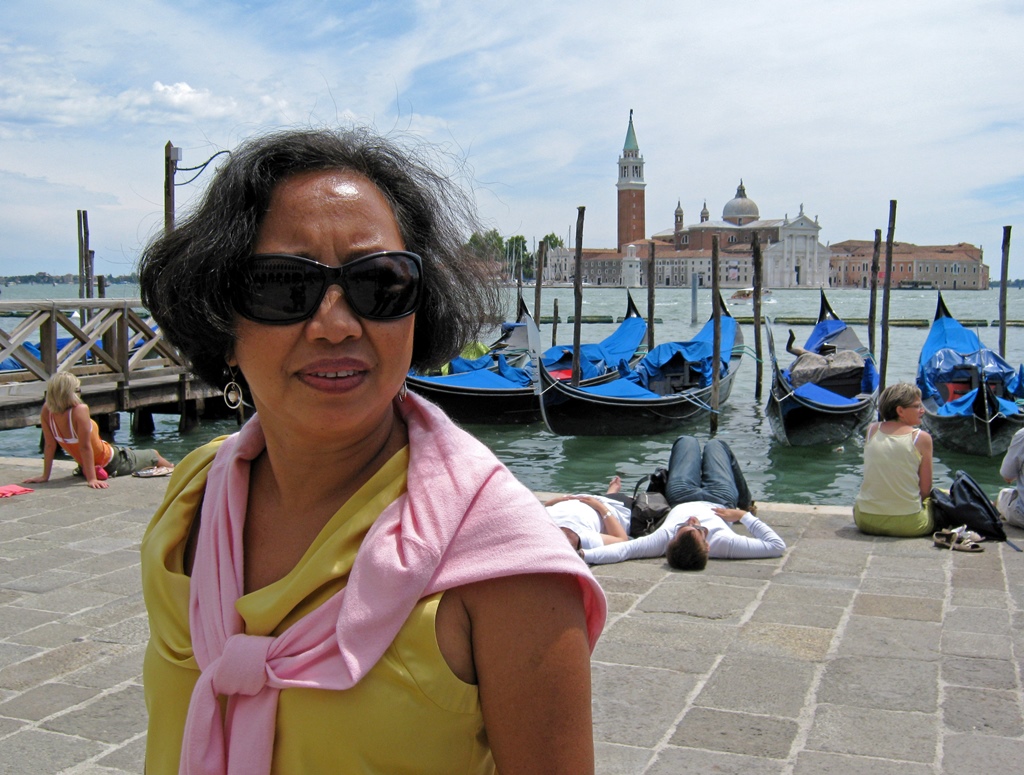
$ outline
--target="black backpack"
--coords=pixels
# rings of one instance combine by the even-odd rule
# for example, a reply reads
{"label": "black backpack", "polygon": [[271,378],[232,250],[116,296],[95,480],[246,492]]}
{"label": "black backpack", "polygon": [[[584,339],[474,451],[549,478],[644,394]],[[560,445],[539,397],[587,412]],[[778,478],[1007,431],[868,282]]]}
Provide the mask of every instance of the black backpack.
{"label": "black backpack", "polygon": [[932,488],[931,499],[933,515],[937,528],[941,529],[966,525],[968,529],[977,533],[986,539],[998,541],[1007,541],[1000,516],[990,500],[976,481],[964,471],[957,471],[948,493],[938,488]]}
{"label": "black backpack", "polygon": [[[646,536],[661,526],[671,509],[665,494],[668,472],[666,468],[658,468],[650,475],[646,476],[639,481],[634,489],[631,507],[629,533],[631,538]],[[640,488],[647,483],[647,487],[644,492],[640,492]]]}

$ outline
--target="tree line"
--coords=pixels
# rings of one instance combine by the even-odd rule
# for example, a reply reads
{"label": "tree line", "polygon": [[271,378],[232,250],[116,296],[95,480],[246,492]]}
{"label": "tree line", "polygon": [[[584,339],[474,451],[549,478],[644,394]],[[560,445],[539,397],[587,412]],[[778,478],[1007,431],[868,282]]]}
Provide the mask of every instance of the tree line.
{"label": "tree line", "polygon": [[[468,251],[481,258],[494,261],[502,266],[501,274],[508,279],[516,279],[521,277],[525,280],[533,280],[536,276],[536,250],[530,248],[525,237],[521,235],[504,238],[495,228],[482,233],[476,231],[465,244]],[[549,249],[556,247],[564,247],[564,241],[552,232],[543,238]]]}

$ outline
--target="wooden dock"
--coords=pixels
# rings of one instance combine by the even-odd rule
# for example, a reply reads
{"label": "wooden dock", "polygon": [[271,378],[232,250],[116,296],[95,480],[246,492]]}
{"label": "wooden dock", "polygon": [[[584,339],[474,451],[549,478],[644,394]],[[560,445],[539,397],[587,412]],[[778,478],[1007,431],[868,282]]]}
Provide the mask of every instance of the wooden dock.
{"label": "wooden dock", "polygon": [[55,300],[0,302],[0,361],[14,367],[0,370],[0,430],[37,425],[47,380],[58,372],[74,372],[81,380],[84,399],[103,430],[116,430],[118,412],[131,412],[135,432],[152,431],[152,413],[181,415],[179,426],[184,430],[192,426],[200,415],[206,414],[205,399],[217,397],[209,409],[223,416],[220,392],[193,377],[180,353],[166,341],[147,317],[139,299],[69,299]]}

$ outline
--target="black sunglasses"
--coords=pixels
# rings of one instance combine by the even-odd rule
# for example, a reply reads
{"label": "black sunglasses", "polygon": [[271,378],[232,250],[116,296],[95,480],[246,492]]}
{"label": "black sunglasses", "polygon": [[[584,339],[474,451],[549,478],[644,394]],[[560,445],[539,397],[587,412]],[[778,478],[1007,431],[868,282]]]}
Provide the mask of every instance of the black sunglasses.
{"label": "black sunglasses", "polygon": [[338,267],[327,266],[308,258],[286,254],[257,254],[248,258],[242,267],[239,276],[232,281],[232,299],[234,307],[240,315],[259,323],[284,325],[306,320],[314,316],[331,284],[340,286],[349,307],[360,317],[371,320],[392,320],[404,317],[416,311],[421,298],[422,260],[417,254],[403,251],[384,251],[356,258]]}

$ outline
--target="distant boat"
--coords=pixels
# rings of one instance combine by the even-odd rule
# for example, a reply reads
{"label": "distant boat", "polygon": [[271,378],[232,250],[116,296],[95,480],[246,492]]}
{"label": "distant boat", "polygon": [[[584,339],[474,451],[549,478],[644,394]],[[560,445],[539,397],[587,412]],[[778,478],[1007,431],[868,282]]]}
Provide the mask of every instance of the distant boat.
{"label": "distant boat", "polygon": [[771,325],[767,327],[769,351],[773,375],[766,411],[773,434],[781,443],[793,446],[836,444],[863,430],[875,416],[879,379],[872,357],[856,335],[831,308],[823,291],[821,291],[818,321],[802,348],[818,357],[813,359],[805,356],[788,369],[779,366]]}
{"label": "distant boat", "polygon": [[[742,303],[747,302],[752,302],[754,295],[754,288],[744,288],[736,290],[729,299],[729,301]],[[761,297],[762,303],[775,303],[770,289],[762,288],[761,293]]]}
{"label": "distant boat", "polygon": [[1024,365],[1015,369],[995,352],[985,346],[974,332],[966,328],[951,315],[939,293],[934,320],[920,355],[917,380],[926,412],[922,425],[944,447],[969,454],[991,457],[1004,454],[1015,432],[1024,426],[1024,415],[1015,400],[1024,397]]}
{"label": "distant boat", "polygon": [[[452,362],[452,374],[436,376],[410,374],[407,378],[409,388],[439,405],[457,422],[472,424],[526,424],[541,421],[540,403],[534,388],[535,373],[526,341],[526,320],[530,317],[525,305],[520,299],[517,322],[505,324],[507,330],[486,355],[472,361],[458,359]],[[640,356],[638,351],[646,334],[647,324],[627,290],[626,314],[616,330],[599,343],[581,345],[583,385],[616,379],[619,361],[635,362]],[[542,356],[547,366],[563,380],[571,377],[572,345],[550,347]]]}
{"label": "distant boat", "polygon": [[685,342],[668,342],[655,347],[631,369],[619,369],[624,373],[617,379],[596,385],[575,387],[553,378],[543,364],[539,362],[541,410],[546,425],[553,434],[564,436],[638,436],[659,434],[678,429],[687,422],[709,414],[714,368],[719,368],[719,405],[724,404],[729,395],[742,355],[742,333],[723,301],[722,305],[720,353],[713,353],[713,321],[709,320],[693,340]]}

